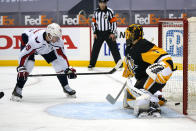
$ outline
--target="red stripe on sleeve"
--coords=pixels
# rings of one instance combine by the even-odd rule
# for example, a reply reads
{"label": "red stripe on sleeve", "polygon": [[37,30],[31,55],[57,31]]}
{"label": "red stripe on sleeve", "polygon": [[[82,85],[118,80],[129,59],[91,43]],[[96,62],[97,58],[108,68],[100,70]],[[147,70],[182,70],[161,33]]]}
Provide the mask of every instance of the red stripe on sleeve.
{"label": "red stripe on sleeve", "polygon": [[21,59],[19,66],[23,66],[25,62],[25,61],[28,57],[28,56],[32,55],[35,51],[35,49],[33,50],[28,54],[24,55]]}
{"label": "red stripe on sleeve", "polygon": [[64,54],[61,48],[57,49],[57,51],[58,55],[62,56],[66,61],[68,65],[68,68],[70,66],[67,58]]}

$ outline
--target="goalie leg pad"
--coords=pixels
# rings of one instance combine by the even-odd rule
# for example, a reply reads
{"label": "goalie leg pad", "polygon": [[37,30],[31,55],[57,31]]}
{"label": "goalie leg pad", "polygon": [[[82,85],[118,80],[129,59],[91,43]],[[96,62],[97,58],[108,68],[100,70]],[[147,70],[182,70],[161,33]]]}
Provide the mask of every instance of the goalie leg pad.
{"label": "goalie leg pad", "polygon": [[[153,95],[148,91],[144,89],[140,89],[133,87],[128,81],[127,88],[125,94],[126,99],[124,97],[124,101],[126,100],[126,105],[130,105],[128,106],[134,109],[134,113],[137,117],[140,113],[145,112],[146,112],[149,113],[147,112],[157,111],[157,108],[154,109],[154,107],[153,108],[151,107],[151,103],[156,103],[157,106],[159,101],[159,100],[157,96]],[[155,110],[150,110],[151,108],[153,109]],[[128,98],[132,98],[133,99],[128,99]],[[149,114],[152,115],[152,114],[153,113]],[[125,103],[123,103],[124,104],[125,106]]]}
{"label": "goalie leg pad", "polygon": [[[132,104],[133,105],[134,104],[134,100],[136,100],[136,99],[133,95],[129,90],[127,87],[124,91],[123,107],[126,108],[133,108]],[[129,103],[129,104],[128,105],[128,103]],[[130,107],[130,105],[131,105],[131,106]]]}
{"label": "goalie leg pad", "polygon": [[143,109],[141,110],[145,109],[148,109],[149,107],[150,98],[151,94],[147,91],[143,89],[138,89],[132,86],[133,85],[129,82],[127,82],[127,86],[126,93],[128,93],[124,96],[128,97],[126,99],[127,104],[132,108],[134,108],[134,110]]}
{"label": "goalie leg pad", "polygon": [[155,81],[150,77],[148,77],[148,78],[144,84],[144,86],[143,86],[146,91],[147,89],[150,93],[154,94],[156,92],[161,90],[166,84],[162,84],[158,83]]}

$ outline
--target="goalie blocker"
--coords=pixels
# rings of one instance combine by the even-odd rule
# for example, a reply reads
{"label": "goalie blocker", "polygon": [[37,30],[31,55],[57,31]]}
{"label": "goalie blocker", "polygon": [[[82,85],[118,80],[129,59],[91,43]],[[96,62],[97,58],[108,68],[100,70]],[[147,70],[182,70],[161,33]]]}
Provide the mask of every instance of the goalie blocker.
{"label": "goalie blocker", "polygon": [[[128,87],[125,91],[124,102],[124,107],[130,107],[134,106],[129,103],[133,101],[142,100],[138,107],[138,112],[145,109],[147,113],[151,112],[150,109],[158,109],[154,111],[160,112],[159,104],[163,105],[165,101],[161,94],[160,90],[164,87],[171,76],[173,71],[176,70],[173,66],[173,62],[171,57],[166,51],[161,48],[158,47],[154,44],[143,38],[143,29],[141,25],[131,24],[126,30],[126,47],[125,68],[123,74],[123,76],[127,78],[134,77],[136,78],[136,82],[134,86],[134,88],[138,89],[143,91],[145,95],[139,95],[141,96],[134,95],[132,91]],[[161,101],[158,100],[158,96],[159,98]],[[141,102],[144,101],[147,100],[146,102]],[[140,104],[143,103],[144,105]]]}

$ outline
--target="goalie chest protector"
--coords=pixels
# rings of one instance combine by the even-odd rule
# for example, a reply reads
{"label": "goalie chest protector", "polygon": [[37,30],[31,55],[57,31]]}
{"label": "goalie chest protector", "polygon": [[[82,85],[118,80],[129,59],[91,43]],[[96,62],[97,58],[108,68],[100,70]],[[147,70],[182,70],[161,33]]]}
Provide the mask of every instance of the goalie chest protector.
{"label": "goalie chest protector", "polygon": [[154,44],[150,42],[145,39],[142,39],[140,40],[128,50],[127,55],[127,60],[130,61],[126,63],[130,64],[127,66],[132,70],[134,74],[136,79],[139,80],[149,76],[146,74],[146,68],[150,65],[158,61],[160,57],[161,57],[168,54],[167,52],[160,48],[159,48]]}

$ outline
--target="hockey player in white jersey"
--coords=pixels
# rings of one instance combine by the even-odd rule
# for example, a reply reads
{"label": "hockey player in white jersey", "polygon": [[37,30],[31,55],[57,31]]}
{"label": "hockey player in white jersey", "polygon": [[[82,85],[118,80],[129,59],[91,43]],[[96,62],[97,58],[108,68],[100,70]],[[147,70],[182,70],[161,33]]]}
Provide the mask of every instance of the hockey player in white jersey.
{"label": "hockey player in white jersey", "polygon": [[31,29],[27,30],[22,34],[22,38],[21,51],[19,55],[19,65],[17,68],[17,82],[13,92],[12,91],[12,96],[11,100],[18,101],[22,100],[22,90],[27,80],[28,76],[31,72],[34,66],[35,58],[34,60],[34,55],[40,55],[48,62],[46,63],[51,63],[57,74],[60,74],[57,77],[60,83],[63,88],[63,90],[66,94],[71,96],[75,96],[76,92],[76,91],[70,88],[69,86],[67,77],[71,79],[77,78],[76,74],[76,70],[74,68],[70,68],[68,60],[65,54],[64,47],[64,43],[62,39],[61,40],[62,34],[62,33],[61,29],[59,25],[55,23],[51,23],[53,24],[48,25],[46,29]]}

